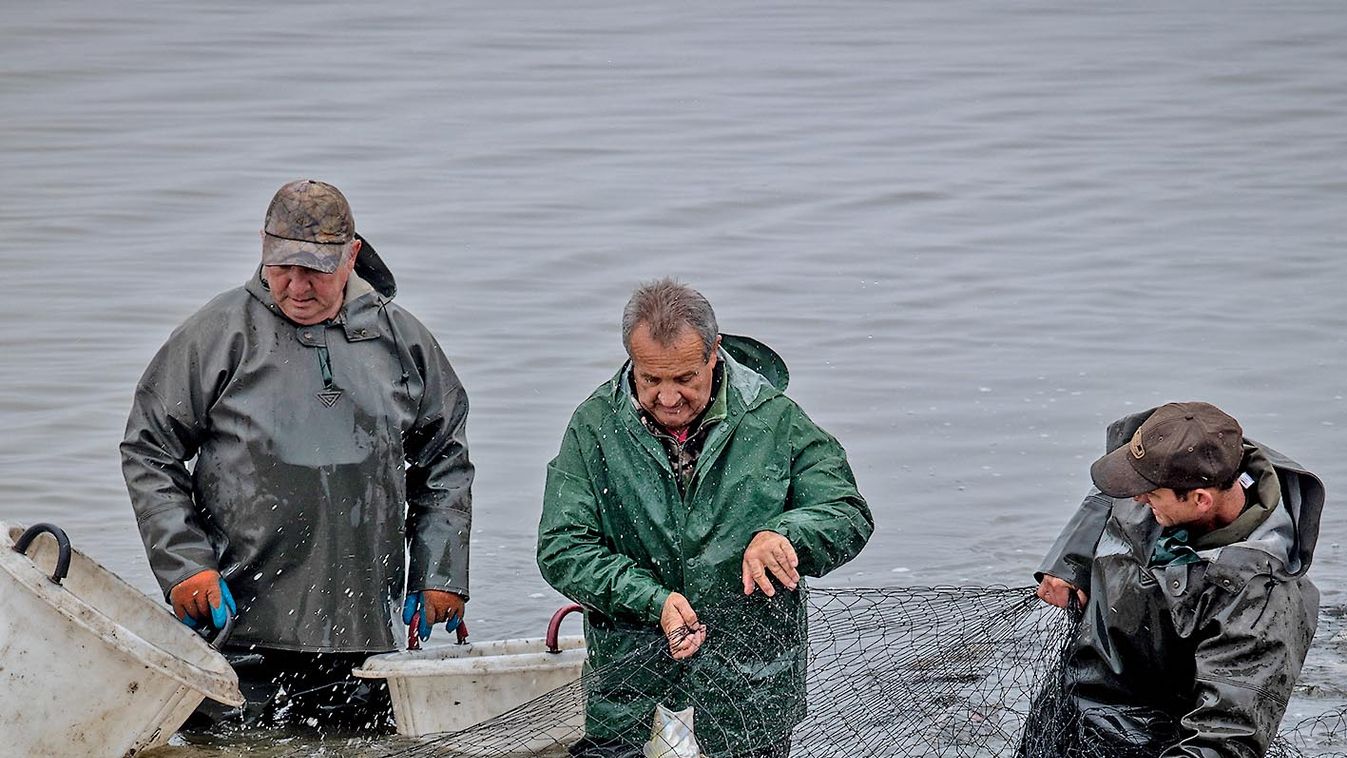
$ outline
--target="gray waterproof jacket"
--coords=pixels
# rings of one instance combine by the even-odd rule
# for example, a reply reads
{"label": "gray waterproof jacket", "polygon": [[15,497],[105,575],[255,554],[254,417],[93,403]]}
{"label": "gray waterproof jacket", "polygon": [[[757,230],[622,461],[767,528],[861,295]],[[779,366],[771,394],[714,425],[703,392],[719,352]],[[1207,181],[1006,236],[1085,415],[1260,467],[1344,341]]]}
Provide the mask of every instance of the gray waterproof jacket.
{"label": "gray waterproof jacket", "polygon": [[220,570],[240,607],[233,643],[315,652],[381,652],[395,649],[392,621],[404,590],[404,564],[410,555],[406,589],[443,589],[467,596],[472,470],[465,441],[466,394],[434,337],[413,316],[391,302],[396,289],[390,272],[367,243],[348,282],[343,310],[329,323],[301,327],[282,316],[259,272],[244,286],[219,295],[173,332],[137,385],[121,451],[123,472],[152,569],[164,592],[202,569]]}
{"label": "gray waterproof jacket", "polygon": [[[1263,756],[1276,733],[1317,625],[1318,589],[1304,576],[1312,561],[1325,491],[1319,479],[1288,457],[1245,438],[1245,471],[1254,476],[1260,501],[1276,509],[1244,539],[1196,551],[1199,561],[1150,567],[1150,556],[1161,531],[1148,506],[1094,492],[1087,497],[1040,566],[1038,576],[1050,574],[1089,591],[1085,616],[1067,653],[1065,675],[1084,731],[1101,739],[1149,744],[1164,757]],[[1107,433],[1109,451],[1126,443],[1152,410],[1116,421]]]}

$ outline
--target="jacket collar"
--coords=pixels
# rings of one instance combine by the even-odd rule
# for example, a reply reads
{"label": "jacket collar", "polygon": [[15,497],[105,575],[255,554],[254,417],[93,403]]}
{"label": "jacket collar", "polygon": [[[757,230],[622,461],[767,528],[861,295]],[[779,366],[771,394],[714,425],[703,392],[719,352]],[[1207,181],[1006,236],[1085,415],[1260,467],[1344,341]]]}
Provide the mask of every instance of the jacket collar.
{"label": "jacket collar", "polygon": [[634,390],[634,378],[630,369],[624,374],[622,379],[626,384],[628,399],[638,417],[652,434],[672,439],[681,444],[705,432],[709,427],[726,419],[727,415],[727,407],[728,383],[725,378],[726,372],[725,364],[718,361],[714,370],[713,395],[708,405],[681,438],[665,430],[652,415],[642,407]]}
{"label": "jacket collar", "polygon": [[[781,394],[766,378],[737,361],[722,349],[718,353],[719,362],[725,367],[721,390],[725,398],[724,414],[728,420],[756,407],[772,397]],[[604,388],[610,402],[616,411],[626,410],[637,423],[640,423],[635,409],[639,407],[632,394],[630,377],[633,363],[628,359]]]}
{"label": "jacket collar", "polygon": [[[360,341],[378,338],[380,334],[379,312],[391,300],[380,293],[368,282],[353,272],[347,282],[342,307],[330,323],[342,327],[348,341]],[[245,285],[245,289],[279,320],[302,332],[313,333],[318,325],[299,325],[289,320],[275,303],[259,265],[255,275]]]}
{"label": "jacket collar", "polygon": [[[722,350],[718,355],[726,368],[723,380],[725,401],[725,419],[712,427],[704,443],[697,468],[698,473],[688,490],[689,496],[696,491],[701,477],[724,448],[725,443],[746,414],[781,393],[763,377],[735,360]],[[645,428],[631,399],[629,376],[632,369],[629,359],[608,382],[597,389],[594,396],[603,398],[608,405],[616,423],[630,435],[635,443],[667,467],[669,462],[660,442]]]}

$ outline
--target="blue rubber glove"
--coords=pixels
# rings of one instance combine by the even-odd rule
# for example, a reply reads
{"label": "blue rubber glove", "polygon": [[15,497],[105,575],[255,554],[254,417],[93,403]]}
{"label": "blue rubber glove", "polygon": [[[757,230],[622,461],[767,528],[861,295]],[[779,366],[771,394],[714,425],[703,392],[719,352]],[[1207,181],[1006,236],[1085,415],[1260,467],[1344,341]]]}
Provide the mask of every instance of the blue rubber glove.
{"label": "blue rubber glove", "polygon": [[[417,636],[422,640],[428,639],[431,635],[433,626],[429,619],[430,615],[425,607],[422,591],[408,594],[404,602],[403,613],[403,624],[410,626],[415,619],[417,623]],[[456,615],[445,621],[445,628],[447,632],[451,632],[459,626],[461,618]]]}
{"label": "blue rubber glove", "polygon": [[406,595],[402,616],[404,625],[410,626],[415,620],[418,625],[416,633],[419,639],[424,640],[429,638],[432,629],[422,608],[423,600],[420,591]]}
{"label": "blue rubber glove", "polygon": [[222,602],[219,606],[211,605],[212,622],[216,629],[223,629],[231,617],[237,616],[237,605],[227,584],[221,576],[219,586]]}

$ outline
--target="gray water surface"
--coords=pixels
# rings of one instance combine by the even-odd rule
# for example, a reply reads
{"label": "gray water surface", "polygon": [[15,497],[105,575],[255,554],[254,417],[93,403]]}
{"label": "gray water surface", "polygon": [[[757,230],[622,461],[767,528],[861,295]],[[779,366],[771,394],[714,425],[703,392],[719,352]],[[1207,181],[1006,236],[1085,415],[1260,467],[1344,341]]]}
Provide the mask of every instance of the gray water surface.
{"label": "gray water surface", "polygon": [[[1023,584],[1085,490],[1109,420],[1171,400],[1207,399],[1240,418],[1250,436],[1289,453],[1323,477],[1331,494],[1313,573],[1329,608],[1347,605],[1339,483],[1345,481],[1347,214],[1347,10],[1341,3],[712,3],[606,2],[462,4],[73,2],[9,3],[0,33],[0,252],[7,288],[0,302],[0,520],[58,522],[79,547],[148,593],[156,594],[120,479],[117,448],[135,380],[170,330],[219,291],[242,283],[256,267],[263,210],[279,184],[304,175],[334,182],[351,198],[358,224],[400,278],[399,300],[437,333],[471,395],[470,443],[478,471],[469,618],[476,639],[539,635],[561,599],[542,582],[532,558],[544,471],[572,409],[620,364],[619,310],[635,283],[674,274],[708,294],[725,331],[758,336],[791,365],[791,395],[845,444],[879,527],[863,555],[823,581],[835,585]],[[1317,692],[1341,695],[1341,643],[1322,639],[1305,679]]]}

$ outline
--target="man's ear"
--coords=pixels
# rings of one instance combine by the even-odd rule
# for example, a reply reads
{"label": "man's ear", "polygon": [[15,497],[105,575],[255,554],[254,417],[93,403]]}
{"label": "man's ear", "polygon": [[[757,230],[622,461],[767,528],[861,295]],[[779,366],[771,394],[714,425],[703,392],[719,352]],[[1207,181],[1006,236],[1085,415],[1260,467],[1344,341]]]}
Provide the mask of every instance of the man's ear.
{"label": "man's ear", "polygon": [[1199,488],[1192,491],[1191,496],[1194,500],[1194,504],[1200,513],[1207,514],[1213,512],[1215,505],[1215,499],[1210,489],[1204,488]]}
{"label": "man's ear", "polygon": [[347,269],[348,273],[353,271],[358,256],[363,246],[363,241],[358,238],[351,241],[351,251],[349,255],[349,259],[345,261],[342,265]]}

